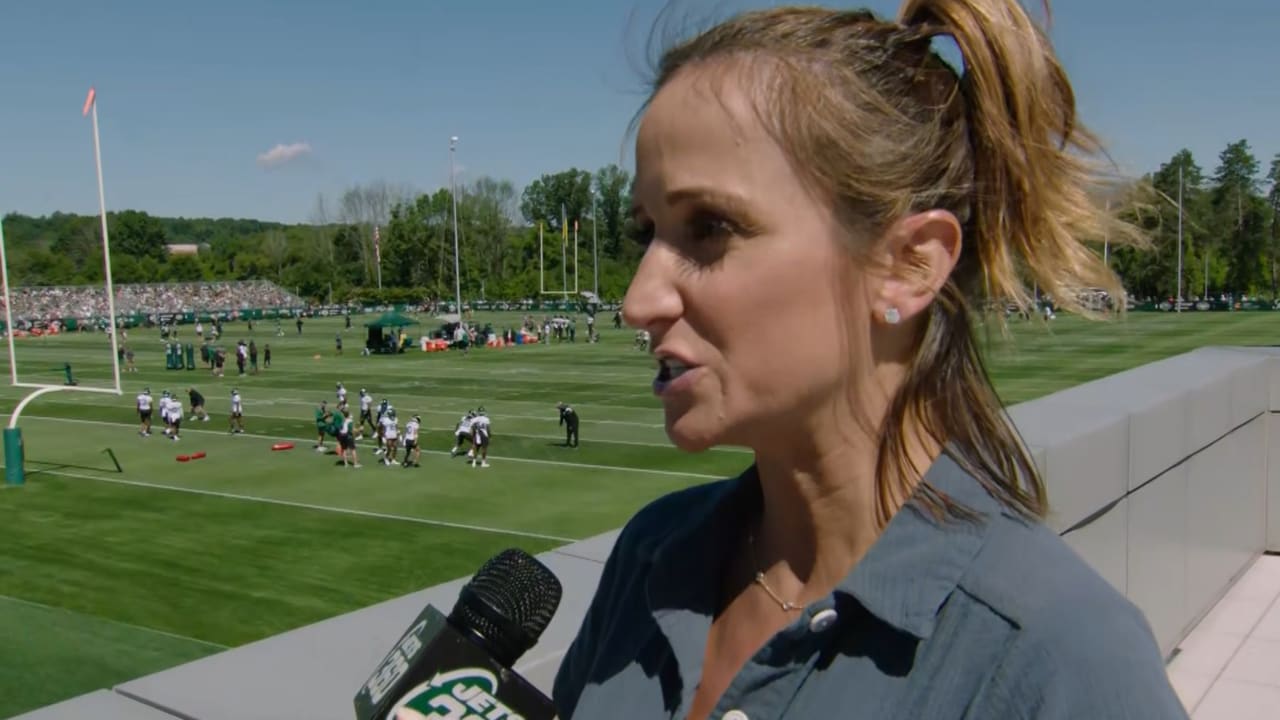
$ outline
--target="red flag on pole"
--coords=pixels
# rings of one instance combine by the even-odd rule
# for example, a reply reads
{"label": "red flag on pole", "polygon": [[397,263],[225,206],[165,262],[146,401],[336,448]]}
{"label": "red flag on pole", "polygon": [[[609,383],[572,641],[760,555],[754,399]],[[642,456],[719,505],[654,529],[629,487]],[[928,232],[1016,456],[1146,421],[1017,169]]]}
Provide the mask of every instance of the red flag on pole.
{"label": "red flag on pole", "polygon": [[88,92],[82,111],[82,116],[87,116],[92,108],[96,98],[96,93],[95,88],[91,86]]}

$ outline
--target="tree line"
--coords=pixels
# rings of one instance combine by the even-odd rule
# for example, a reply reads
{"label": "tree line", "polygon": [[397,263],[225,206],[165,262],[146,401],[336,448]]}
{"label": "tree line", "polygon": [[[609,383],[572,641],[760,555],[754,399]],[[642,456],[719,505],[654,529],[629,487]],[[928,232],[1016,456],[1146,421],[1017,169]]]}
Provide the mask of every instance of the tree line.
{"label": "tree line", "polygon": [[[132,209],[109,213],[113,279],[118,283],[267,279],[315,302],[452,300],[454,293],[454,193],[449,187],[423,194],[381,181],[347,189],[336,201],[319,196],[309,222],[293,224],[226,218],[163,218]],[[643,249],[628,241],[632,176],[614,164],[592,171],[574,168],[541,176],[519,191],[510,181],[483,177],[456,187],[458,263],[463,299],[515,300],[574,289],[575,270],[578,291],[594,290],[597,273],[602,298],[620,299]],[[1206,175],[1188,149],[1181,150],[1154,172],[1125,184],[1110,196],[1114,211],[1143,227],[1152,242],[1145,248],[1097,246],[1133,296],[1167,298],[1177,293],[1179,197],[1182,211],[1182,290],[1185,298],[1224,293],[1276,296],[1280,290],[1280,154],[1273,158],[1265,175],[1247,140],[1230,143],[1219,155],[1213,175]],[[54,212],[45,218],[11,214],[3,218],[11,281],[16,285],[65,285],[103,282],[99,218]],[[198,254],[170,254],[169,245],[198,245]]]}
{"label": "tree line", "polygon": [[1245,139],[1229,143],[1219,154],[1213,174],[1207,176],[1189,150],[1181,150],[1144,179],[1118,210],[1122,215],[1144,229],[1150,241],[1148,248],[1117,248],[1108,258],[1133,297],[1176,298],[1179,284],[1179,224],[1181,220],[1181,285],[1183,298],[1215,298],[1224,294],[1278,297],[1280,279],[1280,153],[1273,158],[1266,173]]}

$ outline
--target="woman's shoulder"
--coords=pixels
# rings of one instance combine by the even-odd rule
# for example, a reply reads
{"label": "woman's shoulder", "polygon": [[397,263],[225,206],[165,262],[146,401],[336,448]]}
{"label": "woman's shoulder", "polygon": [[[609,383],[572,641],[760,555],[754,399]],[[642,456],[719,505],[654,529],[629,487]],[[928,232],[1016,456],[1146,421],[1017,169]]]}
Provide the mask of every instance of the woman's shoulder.
{"label": "woman's shoulder", "polygon": [[1123,594],[1106,580],[1071,547],[1068,542],[1041,522],[1029,521],[1007,515],[994,518],[985,543],[962,582],[963,588],[1022,628],[1035,627],[1041,620],[1091,618],[1102,622],[1109,618],[1146,623],[1140,612]]}
{"label": "woman's shoulder", "polygon": [[1042,707],[1047,718],[1078,716],[1088,706],[1097,710],[1096,717],[1186,717],[1165,676],[1163,658],[1146,618],[1135,605],[1088,564],[1067,542],[1044,524],[1003,516],[993,522],[986,543],[960,585],[962,590],[1008,620],[1017,629],[991,689],[1011,708]]}

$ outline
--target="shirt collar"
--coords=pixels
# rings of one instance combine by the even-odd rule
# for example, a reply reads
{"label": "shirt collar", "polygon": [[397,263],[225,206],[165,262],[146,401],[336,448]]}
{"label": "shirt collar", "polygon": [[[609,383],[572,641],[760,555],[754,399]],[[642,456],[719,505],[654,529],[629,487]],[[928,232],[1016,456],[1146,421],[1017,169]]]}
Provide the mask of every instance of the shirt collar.
{"label": "shirt collar", "polygon": [[837,587],[837,591],[853,596],[870,612],[885,623],[921,639],[929,637],[934,628],[938,611],[958,585],[984,544],[990,518],[1001,513],[1001,505],[945,450],[926,472],[923,482],[936,492],[976,514],[974,519],[935,518],[912,501],[907,503],[892,519],[880,537],[864,557]]}
{"label": "shirt collar", "polygon": [[[938,611],[955,589],[985,542],[989,519],[1001,513],[1001,505],[945,450],[926,472],[923,482],[936,492],[976,514],[976,519],[936,519],[910,501],[895,515],[870,550],[836,588],[835,593],[851,596],[881,621],[920,639],[927,638],[933,631]],[[686,509],[688,522],[656,546],[647,590],[650,610],[657,616],[672,610],[688,611],[710,618],[718,605],[718,567],[760,500],[759,480],[754,465],[734,479],[719,483],[696,496],[695,505]]]}

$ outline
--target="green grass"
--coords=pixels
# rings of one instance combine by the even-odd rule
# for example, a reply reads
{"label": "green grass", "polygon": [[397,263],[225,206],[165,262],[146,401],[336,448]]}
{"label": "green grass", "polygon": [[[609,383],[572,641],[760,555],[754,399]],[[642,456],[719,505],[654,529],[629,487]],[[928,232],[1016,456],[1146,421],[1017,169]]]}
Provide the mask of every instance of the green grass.
{"label": "green grass", "polygon": [[[26,407],[21,422],[29,467],[26,486],[0,490],[0,648],[0,718],[469,574],[497,550],[514,545],[536,552],[617,527],[643,503],[672,490],[734,473],[751,461],[749,453],[731,448],[689,456],[671,449],[662,431],[660,410],[648,390],[653,365],[630,347],[632,333],[605,328],[601,345],[569,344],[457,353],[359,357],[359,325],[346,335],[347,355],[335,357],[331,345],[340,320],[313,320],[301,335],[274,336],[274,324],[259,325],[256,340],[272,344],[274,367],[256,376],[213,378],[205,371],[165,371],[157,331],[131,331],[140,372],[124,376],[126,397],[73,392],[45,395]],[[1015,403],[1206,344],[1271,344],[1280,334],[1280,313],[1235,314],[1134,315],[1122,323],[1099,325],[1064,316],[1050,324],[1014,324],[1011,339],[994,341],[987,358],[1000,392]],[[361,385],[392,400],[402,419],[419,412],[425,424],[423,468],[380,467],[366,442],[359,471],[337,467],[333,456],[313,453],[312,409],[342,380],[354,398]],[[110,375],[109,345],[102,335],[75,335],[17,340],[21,380],[59,384],[62,362],[70,362],[82,385],[105,385]],[[185,424],[181,442],[137,436],[132,397],[143,385],[183,393],[193,383],[206,394],[213,421]],[[447,456],[457,416],[481,403],[491,412],[495,434],[491,469],[475,469]],[[583,417],[581,448],[563,448],[554,403],[571,401]],[[239,387],[245,397],[248,435],[229,436],[225,418],[230,387]],[[29,390],[0,388],[0,409],[7,415]],[[242,323],[227,325],[226,341],[251,337]],[[176,454],[207,452],[203,460],[178,464]],[[269,446],[284,438],[297,443],[291,451],[273,452]],[[117,474],[105,449],[111,447],[125,471]]]}

